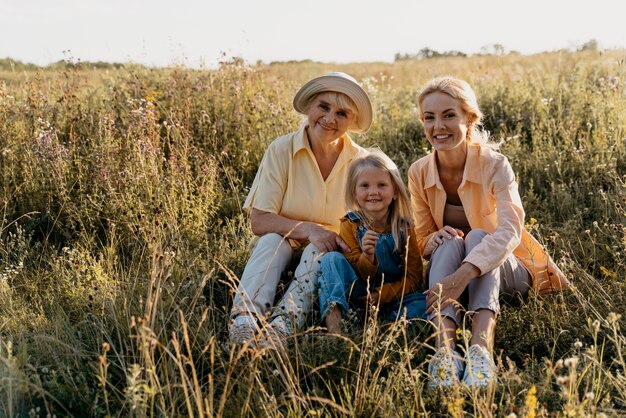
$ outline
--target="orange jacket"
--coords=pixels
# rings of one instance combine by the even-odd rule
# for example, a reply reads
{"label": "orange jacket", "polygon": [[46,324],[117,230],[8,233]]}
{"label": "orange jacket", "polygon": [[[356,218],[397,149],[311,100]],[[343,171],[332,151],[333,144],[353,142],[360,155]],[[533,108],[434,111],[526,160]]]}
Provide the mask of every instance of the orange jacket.
{"label": "orange jacket", "polygon": [[[512,252],[528,269],[533,279],[533,289],[540,294],[569,287],[564,275],[537,240],[530,235],[524,227],[524,213],[514,173],[506,157],[488,148],[475,144],[469,144],[463,178],[458,192],[469,223],[472,229],[482,229],[490,233],[464,260],[479,268],[481,274],[499,267]],[[419,251],[423,254],[425,245],[433,233],[443,227],[443,217],[446,200],[446,193],[440,181],[435,158],[436,150],[413,163],[408,172],[409,185]]]}

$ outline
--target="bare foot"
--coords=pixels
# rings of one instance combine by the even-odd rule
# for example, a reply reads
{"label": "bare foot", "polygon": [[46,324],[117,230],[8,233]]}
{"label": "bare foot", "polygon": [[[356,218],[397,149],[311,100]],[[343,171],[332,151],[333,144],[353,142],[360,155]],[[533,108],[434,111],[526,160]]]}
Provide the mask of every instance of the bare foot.
{"label": "bare foot", "polygon": [[325,319],[325,322],[328,333],[337,334],[342,334],[343,332],[342,326],[343,320],[341,310],[338,306],[334,306],[332,310],[328,314]]}

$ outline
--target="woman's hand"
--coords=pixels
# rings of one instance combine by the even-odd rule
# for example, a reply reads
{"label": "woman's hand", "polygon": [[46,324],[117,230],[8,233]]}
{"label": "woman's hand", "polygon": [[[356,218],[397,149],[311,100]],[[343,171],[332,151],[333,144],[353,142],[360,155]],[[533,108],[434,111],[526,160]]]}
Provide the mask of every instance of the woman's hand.
{"label": "woman's hand", "polygon": [[263,211],[253,208],[250,217],[250,221],[252,230],[255,235],[261,236],[267,233],[276,233],[284,237],[296,240],[301,242],[308,241],[313,244],[322,252],[328,252],[340,248],[347,252],[351,250],[348,246],[335,232],[322,225],[312,222],[294,220],[269,212]]}
{"label": "woman's hand", "polygon": [[361,245],[362,252],[369,260],[373,265],[375,262],[375,251],[376,247],[379,237],[376,232],[371,230],[367,230],[362,239]]}
{"label": "woman's hand", "polygon": [[456,278],[454,273],[448,276],[443,279],[432,288],[424,292],[426,295],[427,309],[426,313],[430,314],[438,308],[442,310],[459,299],[465,288],[466,284],[460,282],[458,278]]}
{"label": "woman's hand", "polygon": [[308,236],[308,240],[318,248],[322,252],[329,252],[339,248],[345,251],[350,251],[350,249],[346,243],[334,232],[318,224],[310,223]]}
{"label": "woman's hand", "polygon": [[480,270],[472,264],[468,263],[463,263],[455,272],[444,278],[429,290],[425,291],[427,305],[428,307],[426,313],[430,314],[438,308],[443,309],[458,300],[465,289],[471,280],[480,275]]}
{"label": "woman's hand", "polygon": [[444,227],[432,234],[431,238],[429,239],[424,248],[424,255],[430,255],[440,245],[444,243],[444,239],[450,239],[454,237],[463,237],[464,235],[463,231],[452,227],[447,225],[444,226]]}

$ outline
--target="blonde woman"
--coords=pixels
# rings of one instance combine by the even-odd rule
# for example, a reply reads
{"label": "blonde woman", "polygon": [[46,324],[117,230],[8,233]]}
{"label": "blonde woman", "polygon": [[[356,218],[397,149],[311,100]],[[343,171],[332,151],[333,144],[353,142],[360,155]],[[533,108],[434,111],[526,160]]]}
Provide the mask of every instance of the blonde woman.
{"label": "blonde woman", "polygon": [[[347,132],[366,132],[371,125],[373,113],[368,95],[350,75],[334,72],[311,80],[300,88],[293,100],[295,110],[306,115],[306,119],[297,131],[276,139],[266,151],[244,206],[249,211],[252,230],[256,236],[251,255],[243,273],[234,299],[229,330],[230,340],[238,345],[259,338],[266,341],[291,335],[297,327],[301,326],[317,295],[317,284],[320,256],[337,248],[347,248],[339,236],[339,219],[343,213],[343,203],[336,197],[343,195],[348,167],[352,160],[365,154],[365,150],[352,141]],[[292,259],[300,256],[293,280],[281,300],[274,306],[280,275]]]}
{"label": "blonde woman", "polygon": [[[428,277],[427,312],[436,329],[436,352],[429,363],[430,387],[450,386],[460,381],[475,387],[485,386],[494,378],[495,368],[492,353],[495,323],[500,310],[499,296],[503,294],[526,294],[532,287],[538,294],[567,287],[565,277],[538,242],[524,228],[524,213],[515,176],[506,157],[494,151],[488,142],[488,135],[479,128],[482,116],[473,90],[465,81],[450,77],[441,77],[428,82],[419,95],[420,119],[433,152],[412,164],[409,171],[409,184],[419,251],[429,260]],[[469,299],[468,311],[471,316],[471,344],[463,357],[456,349],[455,334],[462,320],[458,302],[465,291]]]}

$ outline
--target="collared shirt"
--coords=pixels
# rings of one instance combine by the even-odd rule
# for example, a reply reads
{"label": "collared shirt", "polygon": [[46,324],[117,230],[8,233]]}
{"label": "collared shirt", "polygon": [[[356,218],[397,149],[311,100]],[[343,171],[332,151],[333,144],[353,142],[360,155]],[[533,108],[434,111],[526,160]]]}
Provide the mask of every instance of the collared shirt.
{"label": "collared shirt", "polygon": [[[525,265],[533,278],[533,286],[538,293],[543,293],[567,288],[567,283],[563,274],[536,239],[529,234],[524,227],[524,213],[514,173],[506,157],[486,147],[482,147],[478,144],[469,144],[462,181],[458,189],[458,193],[470,225],[472,229],[482,229],[490,233],[467,256],[464,261],[473,264],[483,274],[500,266],[512,252]],[[440,181],[435,157],[436,151],[413,163],[409,170],[409,185],[419,251],[423,253],[425,246],[432,234],[443,227],[443,218],[447,195]]]}
{"label": "collared shirt", "polygon": [[266,151],[244,205],[244,209],[256,209],[280,215],[290,219],[313,222],[325,225],[337,233],[339,232],[339,220],[345,213],[345,190],[348,167],[353,159],[366,155],[366,150],[354,143],[347,134],[341,137],[342,149],[332,170],[324,181],[312,150],[305,130],[306,124],[303,124],[298,131],[281,137],[272,142]]}

